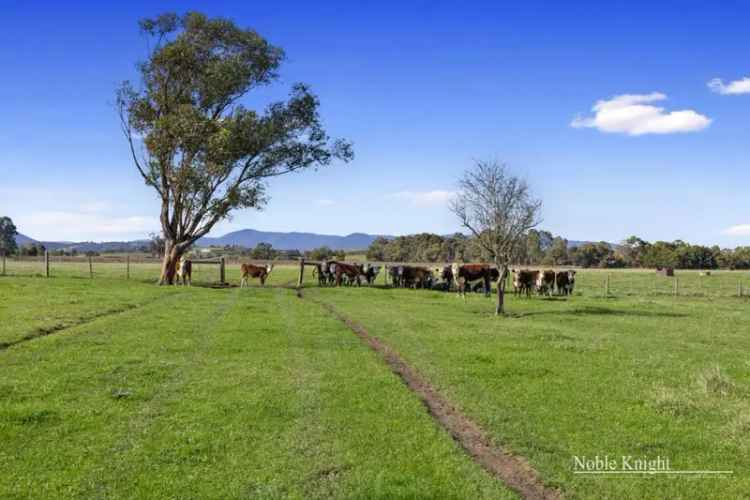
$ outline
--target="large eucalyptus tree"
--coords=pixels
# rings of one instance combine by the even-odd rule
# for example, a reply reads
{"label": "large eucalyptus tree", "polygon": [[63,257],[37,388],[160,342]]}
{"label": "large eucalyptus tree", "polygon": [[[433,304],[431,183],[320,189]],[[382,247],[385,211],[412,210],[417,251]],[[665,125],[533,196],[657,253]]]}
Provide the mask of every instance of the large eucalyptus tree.
{"label": "large eucalyptus tree", "polygon": [[234,209],[262,207],[267,200],[264,187],[267,179],[300,170],[329,164],[333,159],[352,160],[353,154],[350,142],[330,139],[322,127],[318,114],[319,100],[304,83],[294,85],[287,100],[271,104],[262,111],[246,107],[242,100],[249,92],[278,80],[277,72],[285,54],[253,30],[240,28],[228,19],[210,18],[197,12],[182,15],[166,14],[140,21],[141,30],[152,43],[148,59],[139,64],[140,86],[124,81],[117,93],[117,103],[122,125],[136,168],[147,184],[155,190],[161,202],[160,221],[166,244],[160,282],[165,285],[173,282],[177,263],[187,249]]}

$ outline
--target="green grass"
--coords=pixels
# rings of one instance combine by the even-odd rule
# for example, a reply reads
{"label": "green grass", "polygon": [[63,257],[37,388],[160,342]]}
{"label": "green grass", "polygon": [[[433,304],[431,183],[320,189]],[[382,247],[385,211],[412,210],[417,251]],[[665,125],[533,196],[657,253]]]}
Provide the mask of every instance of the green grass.
{"label": "green grass", "polygon": [[[330,289],[310,289],[307,294],[334,305],[398,351],[446,395],[490,431],[495,440],[529,459],[549,484],[562,487],[568,496],[586,498],[738,498],[750,491],[750,338],[750,302],[745,298],[702,299],[666,296],[599,298],[584,286],[582,295],[567,299],[509,299],[509,317],[493,318],[492,300],[472,295],[465,303],[451,294],[405,290],[362,290],[352,294]],[[573,456],[598,456],[618,457],[625,455],[669,458],[673,470],[734,470],[730,477],[682,477],[678,476],[600,477],[573,475]],[[617,280],[648,280],[651,276],[621,273]],[[583,283],[601,278],[584,274]]]}
{"label": "green grass", "polygon": [[[72,278],[84,280],[91,280],[88,262],[83,260],[74,262],[58,262],[51,258],[50,269],[51,279],[65,279]],[[44,277],[45,270],[43,261],[17,260],[7,260],[6,265],[6,277]],[[93,280],[104,279],[125,280],[127,273],[126,264],[122,262],[93,262]],[[133,262],[130,267],[130,281],[153,284],[158,282],[161,268],[157,263],[137,263]],[[266,283],[270,285],[296,285],[300,267],[288,265],[276,265],[269,276]],[[215,264],[203,264],[195,263],[193,267],[193,285],[206,286],[215,284],[219,282],[219,266]],[[226,280],[230,285],[239,286],[241,278],[240,264],[226,264]],[[305,282],[310,285],[315,281],[312,277],[312,268],[308,267],[305,273]],[[249,286],[260,286],[256,279],[249,282]]]}
{"label": "green grass", "polygon": [[[514,495],[484,472],[432,421],[419,401],[358,338],[311,300],[299,300],[290,288],[221,289],[153,286],[159,268],[135,267],[128,282],[116,264],[103,264],[94,280],[83,277],[77,268],[59,267],[52,278],[0,277],[0,345],[21,341],[0,351],[0,498],[510,498]],[[440,292],[367,288],[306,288],[305,296],[332,304],[399,352],[451,401],[484,427],[495,441],[528,458],[548,485],[560,487],[569,498],[737,498],[750,491],[750,299],[730,296],[747,273],[721,272],[705,278],[694,272],[678,272],[682,297],[672,297],[673,281],[647,272],[611,271],[609,299],[602,296],[607,271],[582,271],[573,298],[508,298],[508,317],[494,318],[492,301],[474,293],[465,301]],[[729,477],[646,476],[636,477],[592,477],[573,474],[573,456],[666,456],[674,469],[733,469]],[[296,281],[298,268],[279,266],[268,282],[279,287]],[[196,284],[211,284],[217,267],[198,266]],[[229,266],[228,281],[239,283],[239,266]]]}
{"label": "green grass", "polygon": [[0,278],[0,345],[17,342],[27,337],[42,335],[55,330],[88,321],[99,316],[128,310],[155,300],[160,300],[180,291],[176,286],[163,289],[130,281],[106,279],[93,280],[75,279],[47,279]]}
{"label": "green grass", "polygon": [[[279,288],[229,289],[182,288],[120,283],[139,307],[107,316],[0,351],[0,470],[0,498],[514,498],[512,494],[475,465],[433,421],[406,388],[358,339],[319,307],[297,299],[293,291]],[[59,296],[77,297],[83,303],[112,291],[106,281],[13,278],[0,280],[3,297],[18,296],[9,313],[22,315],[15,322],[16,335],[38,328],[35,305]],[[67,316],[85,318],[89,309],[70,307]],[[64,304],[56,302],[54,311],[63,312]]]}

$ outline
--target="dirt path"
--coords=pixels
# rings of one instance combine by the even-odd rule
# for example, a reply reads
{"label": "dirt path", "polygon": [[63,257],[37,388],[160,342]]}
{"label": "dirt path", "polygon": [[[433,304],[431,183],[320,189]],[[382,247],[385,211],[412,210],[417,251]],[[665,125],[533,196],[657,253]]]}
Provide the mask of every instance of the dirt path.
{"label": "dirt path", "polygon": [[[563,497],[560,491],[545,486],[539,475],[523,457],[511,454],[502,448],[493,445],[487,434],[478,424],[462,413],[436,391],[437,390],[413,368],[406,363],[400,355],[377,338],[369,334],[365,328],[347,317],[330,304],[313,299],[308,299],[318,304],[347,326],[351,330],[366,344],[379,354],[394,373],[398,375],[411,391],[419,397],[432,417],[461,445],[471,458],[491,474],[526,499],[559,499]],[[298,297],[303,298],[301,291],[298,291]]]}

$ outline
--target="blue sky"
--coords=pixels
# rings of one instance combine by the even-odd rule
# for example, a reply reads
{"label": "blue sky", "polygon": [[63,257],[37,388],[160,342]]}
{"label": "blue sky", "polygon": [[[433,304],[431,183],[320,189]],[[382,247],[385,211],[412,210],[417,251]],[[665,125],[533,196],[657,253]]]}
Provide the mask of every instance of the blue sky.
{"label": "blue sky", "polygon": [[146,42],[138,33],[137,20],[166,11],[196,10],[232,18],[241,26],[252,27],[288,53],[278,84],[246,99],[248,106],[283,97],[294,82],[305,81],[321,96],[322,116],[330,135],[349,138],[355,143],[356,161],[274,180],[270,187],[271,201],[263,212],[243,211],[215,228],[214,235],[241,228],[345,234],[352,232],[403,234],[424,231],[447,233],[459,229],[445,205],[459,175],[476,159],[499,159],[528,180],[535,194],[543,200],[543,228],[572,239],[618,241],[634,233],[647,239],[677,239],[730,246],[750,244],[750,80],[749,4],[741,2],[624,2],[557,2],[417,2],[126,2],[113,7],[106,2],[5,2],[0,23],[0,96],[4,105],[0,127],[0,215],[11,215],[21,232],[37,238],[63,240],[107,240],[139,238],[158,228],[156,199],[134,170],[113,108],[114,92],[120,80],[137,78],[134,64],[146,56]]}

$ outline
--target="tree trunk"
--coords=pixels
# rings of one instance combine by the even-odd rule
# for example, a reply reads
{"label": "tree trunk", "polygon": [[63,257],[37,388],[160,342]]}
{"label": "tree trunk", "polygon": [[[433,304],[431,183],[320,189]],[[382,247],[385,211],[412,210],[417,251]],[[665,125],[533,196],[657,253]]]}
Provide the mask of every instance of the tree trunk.
{"label": "tree trunk", "polygon": [[166,241],[159,284],[162,285],[173,285],[175,281],[175,278],[179,261],[184,252],[181,248],[181,246],[171,241]]}
{"label": "tree trunk", "polygon": [[497,285],[497,299],[495,315],[498,316],[504,314],[504,299],[507,276],[508,271],[507,266],[503,266],[498,278]]}

